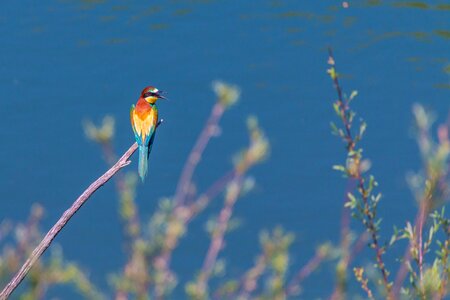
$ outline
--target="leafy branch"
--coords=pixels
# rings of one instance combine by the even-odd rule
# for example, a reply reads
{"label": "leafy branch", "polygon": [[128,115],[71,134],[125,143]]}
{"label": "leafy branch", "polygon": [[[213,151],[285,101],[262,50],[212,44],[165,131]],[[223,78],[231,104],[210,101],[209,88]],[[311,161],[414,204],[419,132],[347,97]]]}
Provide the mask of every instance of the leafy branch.
{"label": "leafy branch", "polygon": [[339,128],[336,124],[331,123],[332,132],[343,140],[346,145],[347,157],[345,165],[337,165],[333,167],[336,170],[340,171],[347,177],[353,179],[356,183],[356,191],[358,195],[348,192],[348,201],[345,205],[353,210],[353,214],[356,218],[360,219],[366,230],[370,233],[371,239],[370,247],[374,249],[376,257],[377,266],[381,273],[382,279],[382,284],[387,295],[389,298],[392,285],[389,281],[389,273],[385,265],[383,258],[385,251],[385,246],[382,246],[379,240],[379,226],[382,219],[377,219],[377,206],[381,197],[380,193],[374,195],[374,189],[377,185],[377,183],[372,175],[363,174],[368,171],[370,167],[370,161],[363,159],[362,150],[358,144],[361,140],[366,129],[366,123],[360,120],[358,132],[354,133],[351,128],[356,125],[354,121],[356,113],[351,109],[350,104],[358,94],[355,90],[349,97],[345,97],[340,85],[332,51],[330,48],[328,63],[330,66],[328,72],[333,82],[338,98],[333,104],[334,109],[336,114],[341,120],[343,128]]}

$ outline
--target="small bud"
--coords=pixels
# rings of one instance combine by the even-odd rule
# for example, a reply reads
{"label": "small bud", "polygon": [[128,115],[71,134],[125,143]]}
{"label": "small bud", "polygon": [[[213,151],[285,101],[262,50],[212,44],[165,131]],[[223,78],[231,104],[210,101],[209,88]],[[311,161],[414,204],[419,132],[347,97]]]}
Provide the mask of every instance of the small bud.
{"label": "small bud", "polygon": [[240,90],[237,86],[228,84],[221,81],[214,81],[212,87],[213,85],[213,89],[217,96],[218,100],[225,108],[229,108],[230,107],[237,102],[240,96]]}

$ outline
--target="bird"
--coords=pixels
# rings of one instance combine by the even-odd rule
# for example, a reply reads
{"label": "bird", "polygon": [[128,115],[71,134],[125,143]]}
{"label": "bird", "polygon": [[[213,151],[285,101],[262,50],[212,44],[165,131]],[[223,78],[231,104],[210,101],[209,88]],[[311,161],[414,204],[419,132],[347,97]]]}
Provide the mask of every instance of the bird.
{"label": "bird", "polygon": [[158,109],[156,105],[157,100],[162,99],[167,99],[161,94],[163,92],[152,86],[147,86],[142,91],[136,105],[132,104],[130,111],[130,116],[132,128],[138,145],[139,154],[138,173],[143,183],[147,173],[148,165],[148,158],[151,151],[155,136],[156,129],[158,122]]}

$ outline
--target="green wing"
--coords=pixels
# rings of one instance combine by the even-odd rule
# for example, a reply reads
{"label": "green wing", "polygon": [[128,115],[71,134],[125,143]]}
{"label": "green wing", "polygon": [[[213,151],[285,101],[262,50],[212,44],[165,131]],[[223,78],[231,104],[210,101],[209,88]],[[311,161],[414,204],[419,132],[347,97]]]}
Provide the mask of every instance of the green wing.
{"label": "green wing", "polygon": [[130,109],[130,119],[132,127],[134,133],[136,138],[137,138],[137,134],[135,128],[133,117],[133,114],[135,109],[135,105],[133,103]]}

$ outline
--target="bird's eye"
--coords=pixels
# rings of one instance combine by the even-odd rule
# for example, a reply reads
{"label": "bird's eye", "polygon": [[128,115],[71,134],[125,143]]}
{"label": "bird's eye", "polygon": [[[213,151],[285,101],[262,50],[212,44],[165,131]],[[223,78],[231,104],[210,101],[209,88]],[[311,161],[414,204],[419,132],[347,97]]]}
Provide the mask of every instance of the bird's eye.
{"label": "bird's eye", "polygon": [[144,94],[144,97],[147,97],[145,98],[150,97],[156,97],[159,95],[156,93],[152,92],[148,92]]}

